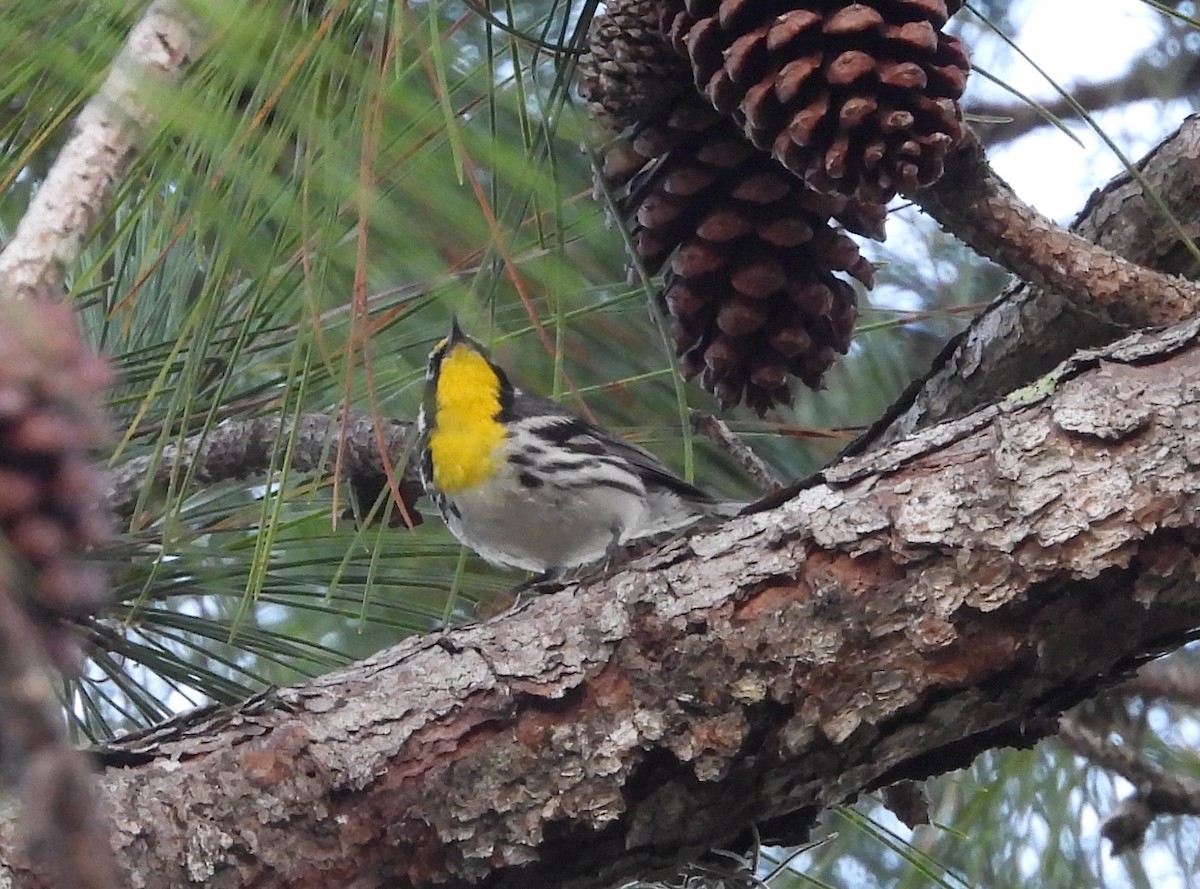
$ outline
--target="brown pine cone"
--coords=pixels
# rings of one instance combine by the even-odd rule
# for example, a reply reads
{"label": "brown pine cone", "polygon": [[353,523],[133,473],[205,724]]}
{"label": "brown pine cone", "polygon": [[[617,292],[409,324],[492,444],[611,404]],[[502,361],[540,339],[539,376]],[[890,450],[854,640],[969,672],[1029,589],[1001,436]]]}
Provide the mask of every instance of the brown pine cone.
{"label": "brown pine cone", "polygon": [[697,377],[727,407],[743,400],[761,414],[778,403],[790,403],[789,374],[815,389],[837,354],[847,352],[857,314],[854,288],[838,272],[871,286],[874,271],[851,239],[830,221],[872,238],[882,239],[885,207],[839,196],[819,194],[745,141],[736,125],[695,96],[679,101],[670,112],[640,128],[609,153],[604,174],[611,188],[626,188],[618,210],[633,223],[635,248],[649,275],[667,267],[659,304],[673,316],[672,334],[685,377]]}
{"label": "brown pine cone", "polygon": [[580,95],[585,99],[590,117],[612,136],[658,113],[684,92],[690,90],[691,72],[687,60],[665,41],[659,24],[664,8],[662,0],[609,0],[605,12],[594,15],[589,29],[586,52],[579,59],[576,75]]}
{"label": "brown pine cone", "polygon": [[872,0],[860,4],[819,0],[786,4],[756,0],[666,0],[663,26],[673,46],[690,59],[696,86],[719,111],[734,116],[754,145],[768,152],[819,192],[850,195],[868,203],[885,203],[898,193],[907,195],[941,177],[947,152],[963,137],[960,99],[970,67],[965,45],[940,30],[961,4],[960,0]]}
{"label": "brown pine cone", "polygon": [[70,632],[61,619],[91,613],[107,600],[106,578],[80,558],[85,551],[108,536],[108,522],[103,507],[106,485],[102,470],[93,461],[91,451],[102,444],[108,429],[97,409],[98,393],[111,382],[108,365],[81,342],[71,310],[57,301],[0,302],[0,533],[29,576],[27,605],[38,618],[43,645],[62,668],[71,667],[76,651]]}

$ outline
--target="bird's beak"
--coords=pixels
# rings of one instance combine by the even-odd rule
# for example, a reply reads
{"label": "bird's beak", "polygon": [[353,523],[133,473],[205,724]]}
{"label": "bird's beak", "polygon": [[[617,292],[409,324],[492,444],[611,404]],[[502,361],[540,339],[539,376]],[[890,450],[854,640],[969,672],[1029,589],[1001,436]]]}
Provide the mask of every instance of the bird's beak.
{"label": "bird's beak", "polygon": [[450,330],[446,342],[447,346],[451,346],[457,343],[464,341],[466,337],[459,324],[456,314],[452,315]]}

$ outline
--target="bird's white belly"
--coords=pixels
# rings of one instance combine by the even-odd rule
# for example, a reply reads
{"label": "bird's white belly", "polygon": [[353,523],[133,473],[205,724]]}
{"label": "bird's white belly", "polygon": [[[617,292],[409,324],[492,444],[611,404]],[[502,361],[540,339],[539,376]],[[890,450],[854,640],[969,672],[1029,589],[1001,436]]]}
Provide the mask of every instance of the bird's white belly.
{"label": "bird's white belly", "polygon": [[645,522],[646,496],[602,485],[564,490],[548,482],[536,488],[522,484],[512,466],[505,466],[490,480],[470,490],[458,492],[445,510],[445,518],[452,532],[490,562],[538,572],[587,564],[602,559],[613,545],[632,539]]}

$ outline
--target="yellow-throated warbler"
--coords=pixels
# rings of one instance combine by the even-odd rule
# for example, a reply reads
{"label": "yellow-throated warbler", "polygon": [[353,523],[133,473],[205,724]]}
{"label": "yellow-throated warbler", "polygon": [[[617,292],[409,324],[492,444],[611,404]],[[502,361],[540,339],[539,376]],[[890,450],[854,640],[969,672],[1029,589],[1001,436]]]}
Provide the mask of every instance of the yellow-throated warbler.
{"label": "yellow-throated warbler", "polygon": [[548,574],[599,561],[630,541],[684,528],[705,516],[733,516],[742,504],[718,501],[673,474],[647,450],[596,427],[545,398],[513,387],[503,370],[490,361],[483,347],[463,333],[455,320],[448,337],[436,345],[429,358],[426,389],[419,421],[422,483],[454,535],[490,563]]}

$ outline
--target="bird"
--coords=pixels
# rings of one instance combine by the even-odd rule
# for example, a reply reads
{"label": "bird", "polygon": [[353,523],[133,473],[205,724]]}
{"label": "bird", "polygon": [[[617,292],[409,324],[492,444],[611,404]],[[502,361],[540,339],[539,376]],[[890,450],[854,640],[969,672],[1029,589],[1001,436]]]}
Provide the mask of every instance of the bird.
{"label": "bird", "polygon": [[724,518],[737,514],[745,504],[717,499],[674,474],[651,452],[584,419],[543,396],[517,388],[481,344],[464,333],[455,317],[448,333],[430,352],[424,396],[418,419],[419,472],[424,488],[455,537],[491,564],[533,572],[543,579],[562,577],[585,566],[610,563],[629,543],[681,530],[707,518]]}

